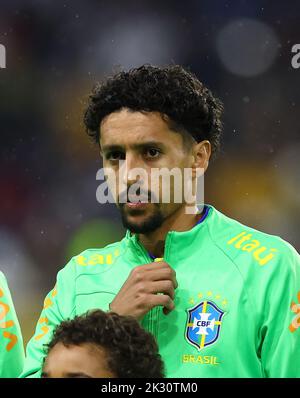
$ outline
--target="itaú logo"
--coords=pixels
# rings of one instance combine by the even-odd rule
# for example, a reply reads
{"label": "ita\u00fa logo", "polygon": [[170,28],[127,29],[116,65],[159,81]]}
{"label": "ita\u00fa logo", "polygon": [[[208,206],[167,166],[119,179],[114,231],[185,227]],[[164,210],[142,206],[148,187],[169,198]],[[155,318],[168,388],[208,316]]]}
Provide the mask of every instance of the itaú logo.
{"label": "ita\u00fa logo", "polygon": [[0,69],[2,69],[6,68],[6,49],[4,45],[0,44]]}

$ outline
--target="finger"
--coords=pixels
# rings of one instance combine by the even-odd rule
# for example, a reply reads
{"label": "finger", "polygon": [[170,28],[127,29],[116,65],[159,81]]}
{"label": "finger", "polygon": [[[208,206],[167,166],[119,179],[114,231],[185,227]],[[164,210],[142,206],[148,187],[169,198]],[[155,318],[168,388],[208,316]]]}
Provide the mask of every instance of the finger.
{"label": "finger", "polygon": [[170,297],[169,295],[163,294],[154,294],[149,297],[149,303],[148,301],[150,308],[152,308],[157,306],[161,306],[167,309],[168,312],[172,311],[175,307],[174,302]]}
{"label": "finger", "polygon": [[171,267],[167,262],[163,261],[159,261],[157,262],[153,262],[145,264],[143,264],[135,268],[140,268],[144,270],[145,271],[151,271],[153,270],[171,268]]}
{"label": "finger", "polygon": [[146,273],[145,272],[145,276],[146,280],[152,281],[171,280],[175,289],[178,287],[178,283],[176,279],[176,273],[172,268],[168,267],[168,268],[159,269],[155,269]]}
{"label": "finger", "polygon": [[171,311],[165,307],[163,309],[163,313],[166,315],[168,315]]}
{"label": "finger", "polygon": [[150,263],[135,267],[131,272],[128,283],[130,285],[149,280],[149,281],[162,280],[168,279],[172,280],[174,284],[174,288],[178,288],[178,284],[176,278],[176,273],[168,264],[164,262],[158,263]]}
{"label": "finger", "polygon": [[148,264],[143,264],[136,267],[131,270],[130,277],[133,281],[143,280],[145,279],[145,275],[148,276],[150,272],[156,272],[159,270],[169,270],[170,273],[171,267],[165,263],[150,263]]}
{"label": "finger", "polygon": [[164,261],[160,261],[158,262],[154,262],[154,264],[159,266],[159,268],[155,268],[155,270],[159,269],[168,272],[168,270],[171,274],[171,276],[174,281],[175,288],[179,287],[176,279],[176,274],[175,270],[171,267],[171,265]]}
{"label": "finger", "polygon": [[157,294],[158,293],[162,293],[168,295],[173,301],[175,297],[175,295],[174,286],[172,281],[170,280],[162,280],[164,281],[160,281],[152,282],[152,283],[148,285],[149,293]]}

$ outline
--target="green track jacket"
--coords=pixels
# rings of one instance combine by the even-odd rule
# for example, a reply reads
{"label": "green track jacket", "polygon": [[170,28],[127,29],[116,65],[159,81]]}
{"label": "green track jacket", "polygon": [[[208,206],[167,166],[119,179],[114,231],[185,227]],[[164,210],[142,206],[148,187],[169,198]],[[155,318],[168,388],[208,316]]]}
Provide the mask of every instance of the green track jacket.
{"label": "green track jacket", "polygon": [[[209,205],[206,219],[188,231],[183,232],[169,231],[165,243],[164,260],[175,269],[178,283],[176,291],[175,308],[170,314],[164,315],[161,307],[154,308],[142,319],[142,325],[156,337],[162,357],[165,363],[167,377],[300,377],[300,264],[299,255],[293,247],[278,237],[269,235],[243,225],[227,217]],[[134,267],[153,261],[143,246],[139,243],[137,235],[133,235],[128,231],[122,240],[100,249],[89,249],[74,257],[58,274],[56,286],[46,297],[43,310],[37,324],[36,331],[27,348],[27,357],[22,377],[39,377],[44,354],[43,345],[51,339],[53,328],[62,321],[95,308],[105,310],[118,292]]]}
{"label": "green track jacket", "polygon": [[19,376],[23,369],[24,357],[24,351],[21,331],[12,300],[5,276],[0,271],[0,378],[14,378]]}

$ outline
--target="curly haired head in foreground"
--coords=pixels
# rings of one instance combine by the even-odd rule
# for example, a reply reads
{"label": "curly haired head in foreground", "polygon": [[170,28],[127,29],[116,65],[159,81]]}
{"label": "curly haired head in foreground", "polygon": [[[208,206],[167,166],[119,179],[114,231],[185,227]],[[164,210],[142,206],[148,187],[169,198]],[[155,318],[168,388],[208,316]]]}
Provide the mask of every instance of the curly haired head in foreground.
{"label": "curly haired head in foreground", "polygon": [[55,330],[52,340],[47,346],[47,357],[59,343],[65,347],[80,346],[87,344],[97,347],[104,351],[105,355],[107,368],[115,377],[124,378],[159,378],[164,377],[164,365],[158,351],[158,347],[152,335],[144,330],[134,318],[125,316],[121,316],[112,312],[107,313],[100,310],[94,310],[71,320],[63,321]]}

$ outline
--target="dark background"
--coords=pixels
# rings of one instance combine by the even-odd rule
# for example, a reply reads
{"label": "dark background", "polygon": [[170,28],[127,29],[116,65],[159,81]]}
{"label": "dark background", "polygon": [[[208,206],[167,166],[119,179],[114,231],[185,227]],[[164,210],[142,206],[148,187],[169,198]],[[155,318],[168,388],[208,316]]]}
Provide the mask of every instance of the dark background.
{"label": "dark background", "polygon": [[45,294],[54,286],[56,274],[72,256],[89,247],[100,247],[121,237],[123,233],[117,210],[111,205],[99,205],[96,200],[96,171],[101,165],[98,149],[89,140],[84,131],[82,117],[88,94],[96,81],[122,68],[126,69],[146,63],[158,65],[177,63],[191,69],[225,104],[223,153],[211,164],[205,180],[205,200],[227,214],[251,226],[282,237],[300,249],[300,238],[298,230],[300,214],[299,160],[300,69],[292,69],[291,62],[293,45],[300,42],[300,1],[215,1],[211,0],[169,1],[96,1],[0,0],[0,43],[6,46],[8,66],[0,71],[0,268],[7,276],[26,342],[32,334]]}

